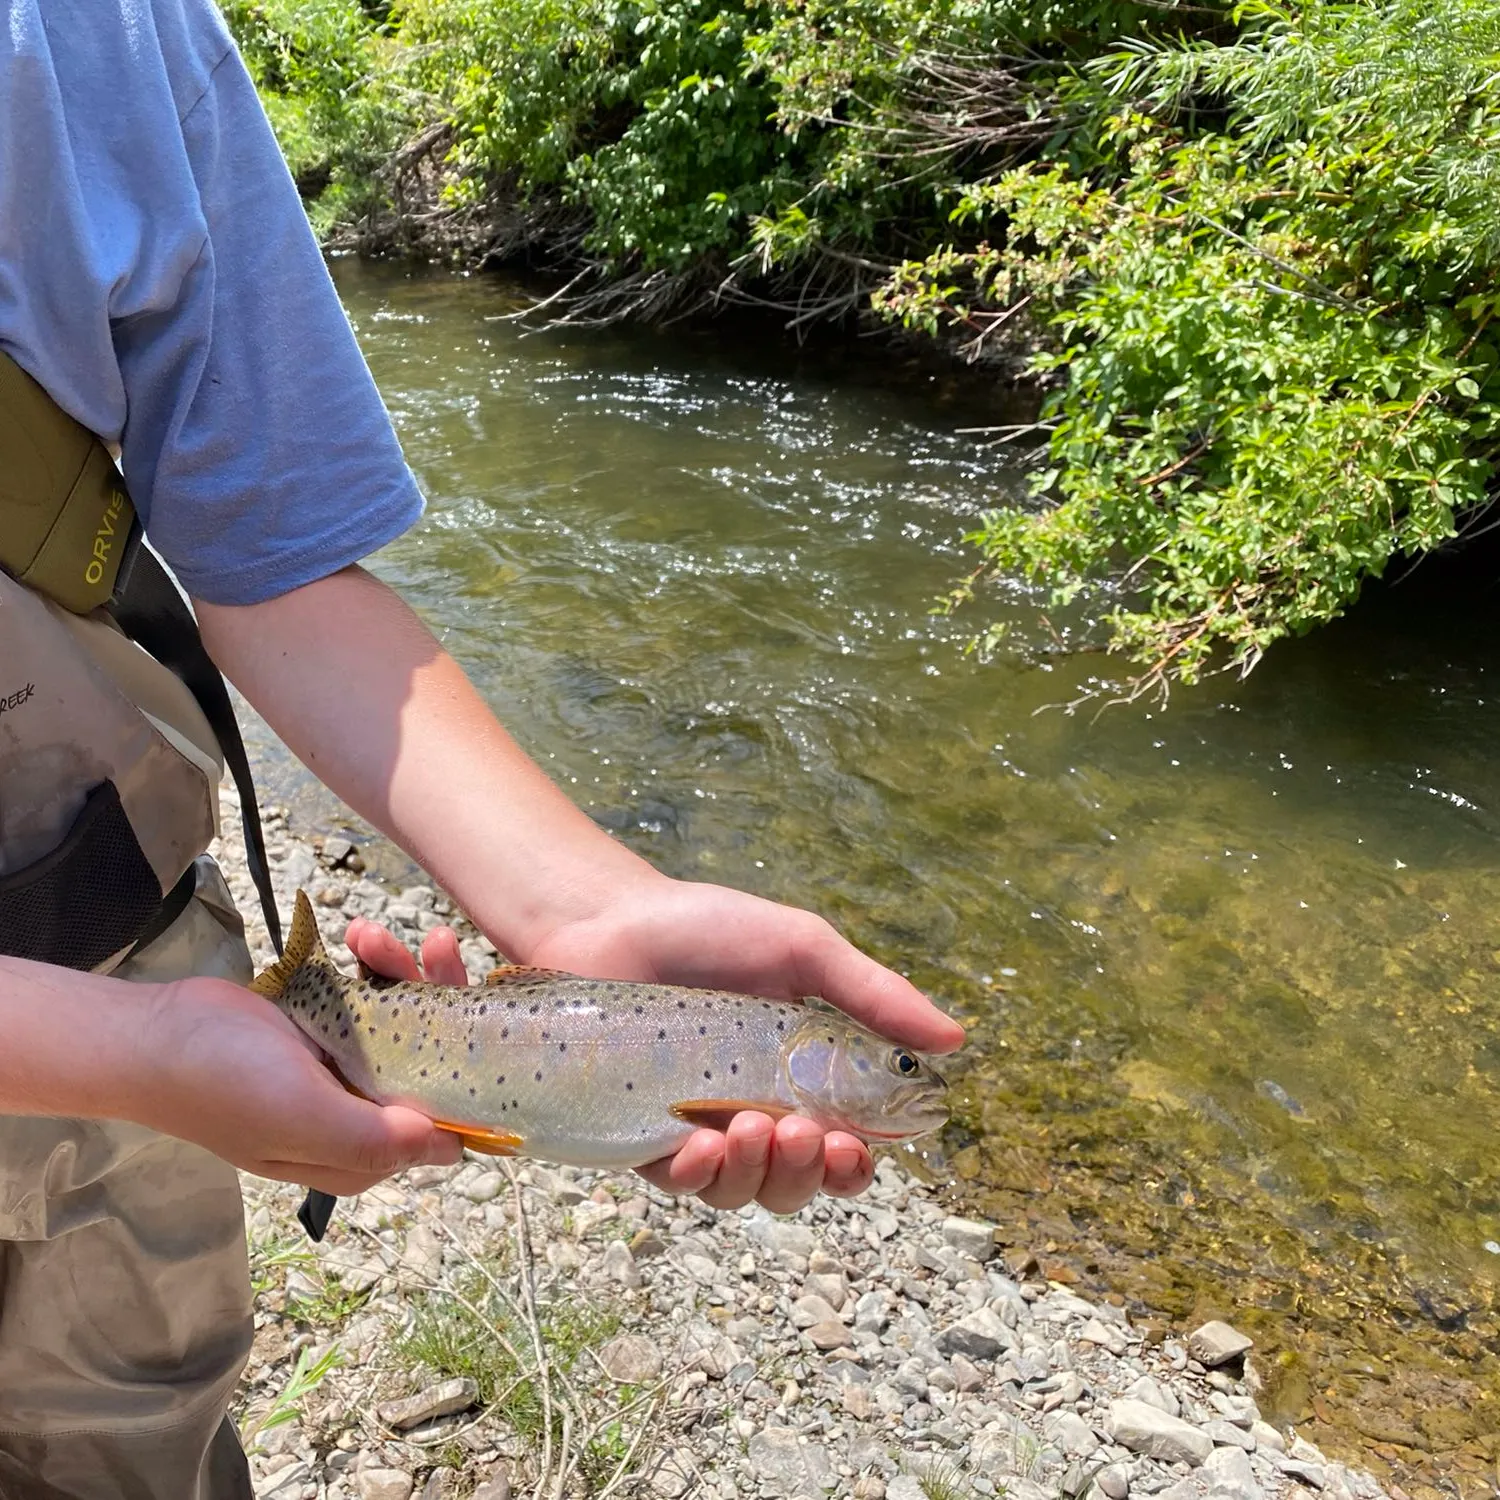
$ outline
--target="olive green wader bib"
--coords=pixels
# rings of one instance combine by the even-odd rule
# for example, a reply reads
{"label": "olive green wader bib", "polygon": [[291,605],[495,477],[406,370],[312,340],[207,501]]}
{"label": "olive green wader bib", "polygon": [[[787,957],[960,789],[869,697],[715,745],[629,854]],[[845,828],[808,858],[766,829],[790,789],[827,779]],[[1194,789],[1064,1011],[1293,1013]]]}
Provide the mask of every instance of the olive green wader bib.
{"label": "olive green wader bib", "polygon": [[[107,453],[72,424],[37,441],[35,423],[63,417],[23,407],[40,392],[0,354],[0,454],[21,456],[0,481],[0,950],[143,982],[210,974],[246,984],[253,975],[242,924],[219,870],[204,852],[216,833],[223,750],[198,702],[181,679],[128,638],[106,612],[131,516]],[[249,1350],[253,1326],[241,1198],[235,1169],[197,1146],[118,1122],[0,1116],[0,1500],[250,1500],[249,1473],[226,1409]],[[102,888],[117,898],[107,912],[93,899]],[[57,493],[71,497],[59,517]]]}

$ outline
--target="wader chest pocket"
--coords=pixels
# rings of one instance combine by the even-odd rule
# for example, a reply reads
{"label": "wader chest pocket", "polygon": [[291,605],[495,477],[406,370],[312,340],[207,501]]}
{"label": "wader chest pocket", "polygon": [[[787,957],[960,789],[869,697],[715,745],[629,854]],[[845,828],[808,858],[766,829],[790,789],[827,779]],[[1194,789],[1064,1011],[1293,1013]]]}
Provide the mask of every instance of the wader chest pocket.
{"label": "wader chest pocket", "polygon": [[70,831],[58,847],[33,863],[0,878],[0,946],[11,956],[82,970],[94,970],[136,943],[162,906],[162,890],[129,821],[113,781],[104,781],[91,792]]}

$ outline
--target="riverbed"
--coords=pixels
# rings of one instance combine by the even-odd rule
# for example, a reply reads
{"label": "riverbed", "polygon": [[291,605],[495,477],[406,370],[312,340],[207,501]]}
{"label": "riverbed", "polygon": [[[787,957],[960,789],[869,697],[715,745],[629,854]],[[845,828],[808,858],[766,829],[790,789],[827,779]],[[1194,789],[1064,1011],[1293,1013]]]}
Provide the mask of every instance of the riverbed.
{"label": "riverbed", "polygon": [[[727,882],[819,910],[973,1027],[959,1075],[960,1117],[928,1167],[1028,1245],[1052,1244],[1058,1276],[1111,1284],[1174,1318],[1257,1304],[1273,1382],[1262,1405],[1414,1490],[1492,1494],[1500,1417],[1495,1298],[1500,1285],[1500,935],[1491,916],[1500,900],[1500,649],[1486,625],[1496,594],[1399,584],[1317,637],[1276,649],[1247,683],[1222,677],[1159,705],[1065,707],[1120,663],[1063,648],[1094,633],[1087,618],[1051,618],[1018,582],[949,619],[933,604],[974,562],[961,540],[986,507],[1024,497],[1024,464],[975,428],[1015,419],[1003,400],[874,348],[812,351],[736,331],[523,333],[507,283],[338,262],[335,277],[430,504],[422,524],[371,561],[429,620],[521,742],[600,823],[673,874]],[[253,724],[258,775],[304,826],[342,827],[343,812]],[[963,649],[974,632],[1002,619],[1013,633],[988,661]]]}

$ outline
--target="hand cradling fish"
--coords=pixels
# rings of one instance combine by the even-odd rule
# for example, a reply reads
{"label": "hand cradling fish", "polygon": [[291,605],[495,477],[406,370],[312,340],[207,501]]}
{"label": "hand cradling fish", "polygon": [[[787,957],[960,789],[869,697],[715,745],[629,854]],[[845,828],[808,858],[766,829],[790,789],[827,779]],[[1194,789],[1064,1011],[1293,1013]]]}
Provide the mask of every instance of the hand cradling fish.
{"label": "hand cradling fish", "polygon": [[464,986],[347,977],[327,957],[307,895],[299,891],[285,955],[260,975],[251,987],[275,1003],[322,1050],[348,1089],[375,1102],[404,1105],[420,1111],[479,1151],[595,1168],[632,1168],[674,1153],[700,1125],[723,1129],[737,1112],[757,1109],[775,1118],[795,1113],[873,1143],[908,1139],[935,1129],[947,1119],[944,1081],[924,1059],[834,1012],[728,992],[582,977],[552,970],[515,966],[496,969],[483,984]]}

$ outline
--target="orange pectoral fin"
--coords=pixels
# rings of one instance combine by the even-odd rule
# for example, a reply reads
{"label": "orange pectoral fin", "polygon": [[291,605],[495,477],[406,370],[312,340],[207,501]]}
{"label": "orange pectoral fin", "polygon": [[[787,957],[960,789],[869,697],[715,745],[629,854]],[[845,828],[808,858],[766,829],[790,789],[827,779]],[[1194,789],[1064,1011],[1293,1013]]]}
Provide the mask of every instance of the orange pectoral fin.
{"label": "orange pectoral fin", "polygon": [[471,1124],[460,1124],[435,1118],[432,1123],[439,1128],[458,1136],[466,1147],[482,1154],[501,1156],[513,1156],[524,1146],[524,1137],[511,1132],[499,1131]]}
{"label": "orange pectoral fin", "polygon": [[723,1131],[737,1114],[748,1111],[764,1113],[776,1121],[794,1111],[780,1103],[744,1099],[696,1099],[676,1102],[671,1107],[672,1113],[686,1122],[699,1127]]}

